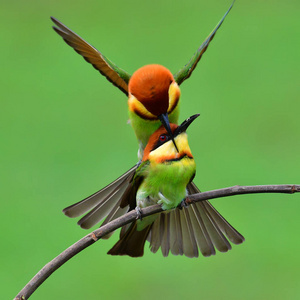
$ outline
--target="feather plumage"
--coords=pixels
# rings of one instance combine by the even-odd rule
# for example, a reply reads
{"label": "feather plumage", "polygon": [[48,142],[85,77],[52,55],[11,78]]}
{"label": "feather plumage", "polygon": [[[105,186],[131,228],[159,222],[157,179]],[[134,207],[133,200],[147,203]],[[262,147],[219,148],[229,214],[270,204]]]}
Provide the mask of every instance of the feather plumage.
{"label": "feather plumage", "polygon": [[[178,208],[177,204],[187,195],[201,192],[192,181],[195,173],[195,165],[188,144],[186,130],[189,125],[197,117],[193,116],[185,121],[180,125],[170,124],[178,147],[178,153],[164,128],[158,129],[150,138],[144,154],[143,160],[106,187],[86,199],[64,209],[65,214],[71,217],[88,212],[78,223],[85,228],[89,228],[105,218],[102,226],[129,210],[133,210],[136,206],[143,207],[162,202],[163,209],[172,209],[162,213],[146,217],[131,224],[123,226],[120,233],[120,239],[107,254],[114,255],[128,255],[134,257],[142,256],[146,239],[150,242],[150,250],[155,253],[161,248],[163,256],[167,256],[170,252],[175,255],[184,255],[188,257],[198,257],[200,251],[205,256],[215,255],[215,248],[221,252],[226,252],[232,248],[227,238],[235,244],[243,243],[244,239],[213,207],[208,201],[204,201],[192,204],[188,207]],[[164,159],[157,161],[157,157],[164,156],[165,152],[176,156],[174,160]],[[105,238],[109,237],[113,233],[109,233]],[[182,157],[181,153],[186,153]]]}
{"label": "feather plumage", "polygon": [[[164,256],[167,256],[169,251],[174,255],[184,255],[188,257],[198,257],[198,247],[203,256],[215,255],[215,248],[221,252],[226,252],[232,248],[227,238],[234,244],[239,244],[244,241],[244,237],[231,226],[216,210],[208,201],[203,201],[192,204],[181,210],[177,208],[168,212],[160,214],[158,218],[154,222],[149,234],[152,238],[147,240],[150,242],[150,250],[155,253],[160,247]],[[188,184],[188,194],[192,194],[200,192],[194,183]]]}
{"label": "feather plumage", "polygon": [[228,10],[220,21],[215,28],[201,45],[187,64],[175,74],[174,73],[174,78],[176,82],[177,82],[179,86],[183,81],[190,77],[192,73],[196,67],[203,54],[204,54],[208,47],[210,43],[213,39],[218,29],[219,29],[227,15],[231,9],[234,3],[234,0],[233,2]]}
{"label": "feather plumage", "polygon": [[[68,44],[88,62],[111,82],[128,96],[128,86],[131,75],[113,63],[99,51],[54,17],[50,17],[57,27],[53,26],[53,28],[64,40]],[[218,29],[219,29],[234,3],[234,0],[230,7],[218,24],[197,50],[188,63],[176,73],[174,74],[174,78],[178,85],[191,76],[199,61],[213,39]]]}
{"label": "feather plumage", "polygon": [[102,189],[88,197],[79,202],[67,207],[63,211],[67,216],[72,218],[77,217],[91,210],[86,216],[79,220],[78,224],[83,228],[87,229],[93,226],[100,221],[107,215],[111,212],[112,208],[116,205],[117,201],[123,196],[124,192],[133,178],[137,169],[138,165],[136,165],[111,183]]}
{"label": "feather plumage", "polygon": [[95,48],[88,43],[75,33],[54,17],[50,17],[57,27],[53,26],[53,29],[63,38],[66,43],[70,46],[78,53],[83,56],[86,61],[92,64],[95,69],[96,69],[103,75],[113,84],[117,87],[128,96],[128,83],[130,78],[130,74],[118,67]]}

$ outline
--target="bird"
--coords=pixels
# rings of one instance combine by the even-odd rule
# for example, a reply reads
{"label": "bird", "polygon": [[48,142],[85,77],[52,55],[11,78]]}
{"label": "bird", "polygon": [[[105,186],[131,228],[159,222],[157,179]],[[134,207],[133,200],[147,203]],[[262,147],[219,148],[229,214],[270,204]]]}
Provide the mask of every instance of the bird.
{"label": "bird", "polygon": [[53,28],[64,40],[69,45],[97,70],[124,93],[128,98],[129,121],[136,135],[139,145],[138,156],[140,160],[143,156],[143,152],[148,142],[149,138],[162,124],[168,132],[176,148],[170,127],[170,123],[178,124],[179,113],[180,91],[179,85],[189,78],[196,67],[199,61],[234,4],[233,2],[223,17],[194,54],[186,65],[173,75],[165,66],[154,64],[150,64],[143,66],[134,72],[132,76],[127,72],[120,68],[100,52],[54,17],[51,18],[55,25]]}
{"label": "bird", "polygon": [[[82,228],[89,229],[105,218],[102,226],[131,210],[143,208],[157,203],[162,206],[163,212],[136,220],[131,224],[123,226],[120,233],[120,240],[107,253],[111,255],[127,255],[133,257],[141,257],[144,253],[144,246],[147,239],[150,243],[150,250],[155,253],[161,248],[163,256],[167,256],[170,252],[174,255],[184,255],[188,257],[198,257],[200,252],[204,256],[216,255],[216,249],[222,252],[226,252],[232,248],[228,239],[235,244],[241,244],[245,238],[229,224],[214,208],[207,200],[186,206],[184,200],[188,195],[200,192],[192,181],[195,176],[196,170],[195,162],[189,146],[186,131],[189,126],[200,114],[196,114],[187,119],[179,125],[172,123],[170,125],[172,137],[163,125],[151,135],[145,148],[142,160],[136,165],[112,183],[89,197],[64,209],[65,215],[72,218],[86,214],[77,222]],[[172,141],[173,135],[177,149]],[[113,234],[111,233],[103,238],[108,238]]]}

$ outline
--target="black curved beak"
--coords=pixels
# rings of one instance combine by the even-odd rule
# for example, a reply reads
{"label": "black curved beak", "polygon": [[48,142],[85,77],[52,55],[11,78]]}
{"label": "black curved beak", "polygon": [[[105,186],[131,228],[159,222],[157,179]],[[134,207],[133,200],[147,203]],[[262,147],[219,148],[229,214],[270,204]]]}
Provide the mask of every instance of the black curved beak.
{"label": "black curved beak", "polygon": [[170,121],[169,123],[168,113],[165,113],[158,116],[158,117],[162,124],[165,128],[170,136],[175,147],[178,153],[179,153],[179,151],[175,142],[174,137],[174,136],[170,127]]}
{"label": "black curved beak", "polygon": [[173,136],[175,137],[181,133],[186,131],[190,124],[199,116],[200,116],[200,114],[196,114],[192,116],[185,120],[182,124],[178,126],[176,130],[174,132]]}

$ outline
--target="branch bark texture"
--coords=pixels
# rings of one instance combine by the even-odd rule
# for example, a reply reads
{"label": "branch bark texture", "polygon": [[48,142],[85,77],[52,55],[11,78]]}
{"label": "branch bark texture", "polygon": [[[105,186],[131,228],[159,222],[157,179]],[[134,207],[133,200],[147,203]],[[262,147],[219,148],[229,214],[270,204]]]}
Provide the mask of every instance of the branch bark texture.
{"label": "branch bark texture", "polygon": [[[14,299],[17,300],[27,300],[32,294],[50,275],[71,258],[86,248],[94,243],[107,234],[125,225],[134,221],[138,217],[137,212],[133,210],[92,232],[81,239],[68,248],[43,267],[20,292]],[[220,189],[189,195],[185,202],[189,205],[195,202],[236,195],[242,194],[263,193],[288,193],[290,194],[300,192],[300,185],[262,185],[258,186],[236,186]],[[142,216],[145,217],[163,211],[160,205],[155,205],[141,209]]]}

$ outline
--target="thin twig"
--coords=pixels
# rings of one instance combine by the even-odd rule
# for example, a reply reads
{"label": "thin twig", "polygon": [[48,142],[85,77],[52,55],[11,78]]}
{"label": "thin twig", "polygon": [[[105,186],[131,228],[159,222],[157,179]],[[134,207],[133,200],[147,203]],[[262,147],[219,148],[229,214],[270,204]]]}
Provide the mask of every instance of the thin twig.
{"label": "thin twig", "polygon": [[[137,217],[137,212],[133,210],[101,227],[81,239],[68,248],[42,268],[20,292],[15,298],[15,300],[27,300],[35,290],[56,270],[71,258],[86,248],[94,243],[107,234],[125,225],[134,221]],[[287,193],[291,194],[296,192],[300,192],[300,185],[262,185],[260,186],[235,186],[191,195],[190,194],[186,200],[187,205],[191,204],[195,202],[241,194],[262,193]],[[162,211],[161,205],[154,205],[140,210],[144,218],[145,217]]]}

